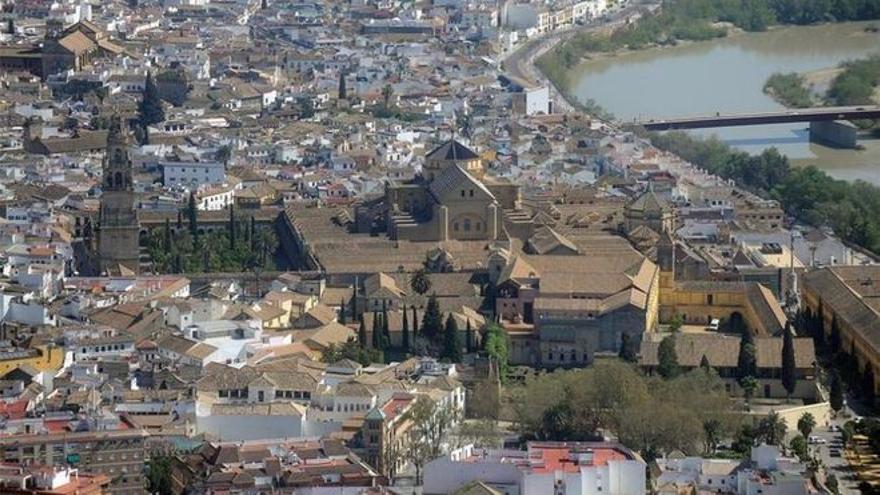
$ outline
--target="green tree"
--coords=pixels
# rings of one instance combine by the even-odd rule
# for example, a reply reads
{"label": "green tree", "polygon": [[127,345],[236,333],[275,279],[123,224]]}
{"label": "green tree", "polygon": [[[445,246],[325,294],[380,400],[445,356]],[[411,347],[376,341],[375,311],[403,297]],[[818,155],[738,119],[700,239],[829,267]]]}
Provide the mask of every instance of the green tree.
{"label": "green tree", "polygon": [[390,334],[389,321],[386,301],[383,300],[382,311],[382,327],[383,349],[387,349],[391,347],[391,341]]}
{"label": "green tree", "polygon": [[172,233],[170,223],[170,219],[166,218],[165,220],[163,240],[163,247],[166,253],[170,253],[172,249]]}
{"label": "green tree", "polygon": [[757,370],[756,349],[752,335],[750,331],[746,329],[741,337],[738,356],[737,373],[739,379],[741,380],[748,376],[755,377]]}
{"label": "green tree", "polygon": [[358,337],[357,339],[358,343],[361,347],[366,348],[367,346],[367,341],[366,328],[365,321],[362,315],[359,319]]}
{"label": "green tree", "polygon": [[346,80],[346,75],[344,71],[340,71],[339,81],[338,94],[338,99],[343,100],[347,99]]}
{"label": "green tree", "polygon": [[637,362],[638,358],[637,351],[635,347],[635,343],[629,333],[623,332],[621,335],[621,342],[618,356],[622,360],[633,363]]}
{"label": "green tree", "polygon": [[188,199],[187,209],[186,210],[189,223],[189,229],[190,233],[194,241],[198,236],[198,212],[195,199],[193,192],[190,192]]}
{"label": "green tree", "polygon": [[236,234],[237,226],[234,209],[234,205],[230,204],[228,208],[229,210],[229,219],[227,228],[229,239],[229,246],[230,250],[234,250],[236,248],[237,238]]}
{"label": "green tree", "polygon": [[422,469],[427,462],[441,456],[445,445],[447,445],[447,439],[458,419],[458,413],[450,407],[441,405],[426,397],[420,397],[411,409],[406,413],[406,417],[412,424],[412,441],[406,443],[406,450],[403,454],[404,458],[415,468],[415,483],[419,486],[422,482]]}
{"label": "green tree", "polygon": [[807,412],[802,415],[799,419],[797,423],[797,427],[798,431],[802,434],[804,438],[808,438],[813,430],[816,426],[816,421],[814,417],[811,413]]}
{"label": "green tree", "polygon": [[793,342],[793,333],[789,324],[786,324],[784,331],[781,361],[782,365],[781,372],[781,382],[786,391],[789,398],[795,391],[797,380],[794,345]]}
{"label": "green tree", "polygon": [[664,338],[661,342],[658,349],[658,371],[661,376],[667,379],[671,379],[678,375],[680,371],[676,348],[676,336],[673,334]]}
{"label": "green tree", "polygon": [[488,356],[497,363],[499,371],[499,378],[503,383],[506,379],[508,370],[508,351],[507,336],[505,331],[501,326],[491,322],[486,328],[484,342],[484,349]]}
{"label": "green tree", "polygon": [[809,460],[808,444],[804,436],[798,435],[793,438],[790,442],[789,446],[792,452],[803,462]]}
{"label": "green tree", "polygon": [[315,116],[315,107],[312,98],[308,97],[300,97],[296,99],[296,106],[299,112],[300,119],[309,119]]}
{"label": "green tree", "polygon": [[762,419],[758,425],[758,438],[769,445],[781,445],[784,439],[786,430],[785,420],[780,417],[777,412],[772,412]]}
{"label": "green tree", "polygon": [[443,324],[442,316],[440,312],[439,305],[436,294],[432,294],[428,300],[421,327],[420,333],[431,342],[436,343],[442,334]]}
{"label": "green tree", "polygon": [[148,464],[147,485],[148,493],[171,493],[171,457],[167,456],[153,456]]}
{"label": "green tree", "polygon": [[457,363],[461,362],[462,357],[461,352],[461,345],[457,323],[451,313],[446,320],[444,335],[443,350],[440,356],[451,361],[449,362]]}
{"label": "green tree", "polygon": [[573,408],[570,397],[566,397],[545,411],[542,420],[541,428],[538,432],[539,439],[547,441],[571,441],[577,439],[582,435],[577,423],[577,418],[578,412]]}
{"label": "green tree", "polygon": [[372,348],[379,350],[383,350],[383,325],[381,321],[381,313],[373,312],[372,337]]}
{"label": "green tree", "polygon": [[470,319],[469,317],[466,321],[465,344],[466,352],[469,354],[474,352],[474,337]]}
{"label": "green tree", "polygon": [[340,344],[330,343],[328,347],[322,354],[322,361],[326,363],[334,363],[343,359],[350,359],[359,363],[364,366],[368,366],[372,363],[384,362],[383,353],[376,349],[370,349],[360,345],[354,338],[350,338],[344,343]]}
{"label": "green tree", "polygon": [[148,72],[145,83],[145,88],[143,92],[142,98],[138,106],[139,124],[144,130],[148,126],[165,121],[165,113],[157,87],[150,72]]}
{"label": "green tree", "polygon": [[747,457],[751,452],[752,447],[756,444],[757,438],[757,428],[749,424],[743,424],[740,427],[735,436],[732,448],[736,453],[743,457]]}
{"label": "green tree", "polygon": [[703,421],[704,447],[704,453],[708,455],[714,455],[721,440],[723,432],[723,426],[720,420],[716,418],[711,418]]}
{"label": "green tree", "polygon": [[675,314],[670,321],[669,326],[669,332],[676,333],[680,331],[684,323],[683,316],[679,314]]}
{"label": "green tree", "polygon": [[713,370],[710,363],[706,355],[704,354],[701,359],[700,366],[700,368],[707,373]]}
{"label": "green tree", "polygon": [[346,308],[345,300],[343,297],[340,302],[339,320],[339,324],[346,325],[347,321]]}
{"label": "green tree", "polygon": [[756,379],[751,375],[747,375],[739,380],[740,385],[743,390],[747,406],[750,406],[751,399],[753,398],[756,391],[758,387],[758,383]]}
{"label": "green tree", "polygon": [[833,314],[832,319],[829,342],[833,352],[839,352],[841,349],[841,340],[839,324],[838,319],[836,314]]}
{"label": "green tree", "polygon": [[411,288],[419,295],[426,295],[431,289],[432,284],[427,272],[424,268],[421,268],[413,273],[410,283]]}
{"label": "green tree", "polygon": [[842,410],[844,403],[844,395],[842,382],[839,373],[835,370],[833,370],[830,379],[830,388],[829,399],[832,410],[836,413]]}
{"label": "green tree", "polygon": [[217,150],[215,155],[215,159],[220,162],[223,163],[225,168],[228,168],[230,162],[233,156],[233,148],[229,145],[221,145]]}
{"label": "green tree", "polygon": [[382,89],[383,107],[386,111],[390,107],[390,103],[392,96],[394,92],[393,88],[390,84],[386,84]]}
{"label": "green tree", "polygon": [[404,353],[408,353],[410,349],[410,334],[408,313],[405,305],[402,309],[402,323],[401,342]]}
{"label": "green tree", "polygon": [[412,331],[413,339],[419,335],[419,324],[417,314],[417,310],[414,304],[411,308],[412,314],[412,321],[413,327]]}

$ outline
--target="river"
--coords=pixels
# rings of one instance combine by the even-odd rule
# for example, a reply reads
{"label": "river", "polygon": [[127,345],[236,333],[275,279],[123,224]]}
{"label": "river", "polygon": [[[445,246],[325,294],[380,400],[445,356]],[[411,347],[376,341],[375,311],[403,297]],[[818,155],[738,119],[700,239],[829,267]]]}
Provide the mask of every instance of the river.
{"label": "river", "polygon": [[[716,40],[626,53],[586,61],[575,68],[572,91],[581,100],[592,98],[622,121],[637,119],[659,119],[692,115],[765,111],[784,108],[762,91],[765,81],[774,72],[812,72],[834,67],[843,61],[880,52],[880,34],[865,32],[871,21],[813,26],[780,28],[761,33],[742,33]],[[714,134],[735,147],[754,153],[773,146],[788,156],[795,165],[814,164],[837,178],[848,180],[861,179],[880,185],[880,139],[860,139],[863,150],[831,149],[808,141],[807,124],[785,124],[700,130],[692,132],[702,135]],[[818,89],[828,82],[817,81]]]}

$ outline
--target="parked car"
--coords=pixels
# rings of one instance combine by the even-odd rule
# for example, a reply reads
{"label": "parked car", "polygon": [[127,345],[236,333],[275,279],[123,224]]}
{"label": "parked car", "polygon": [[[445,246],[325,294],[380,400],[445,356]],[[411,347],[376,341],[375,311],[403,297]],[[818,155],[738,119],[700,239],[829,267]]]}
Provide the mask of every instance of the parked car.
{"label": "parked car", "polygon": [[828,443],[826,439],[813,435],[811,435],[808,440],[809,443],[817,445],[822,444],[826,444]]}

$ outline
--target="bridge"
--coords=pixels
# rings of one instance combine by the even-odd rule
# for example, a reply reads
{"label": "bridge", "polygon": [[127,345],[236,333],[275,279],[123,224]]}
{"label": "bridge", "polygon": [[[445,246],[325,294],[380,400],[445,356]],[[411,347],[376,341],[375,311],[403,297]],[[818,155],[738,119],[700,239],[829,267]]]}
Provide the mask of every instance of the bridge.
{"label": "bridge", "polygon": [[668,119],[663,120],[655,119],[634,122],[648,130],[657,131],[680,129],[692,129],[791,123],[867,119],[880,119],[880,106],[852,106],[850,107],[826,107],[785,110],[774,112],[739,114],[720,114]]}
{"label": "bridge", "polygon": [[774,112],[739,114],[723,114],[717,113],[713,116],[699,116],[659,120],[655,119],[634,122],[650,131],[679,130],[773,124],[786,124],[802,122],[810,122],[810,139],[830,146],[842,148],[856,148],[858,129],[849,121],[859,119],[880,119],[880,106],[850,106],[846,107],[825,107],[783,110]]}

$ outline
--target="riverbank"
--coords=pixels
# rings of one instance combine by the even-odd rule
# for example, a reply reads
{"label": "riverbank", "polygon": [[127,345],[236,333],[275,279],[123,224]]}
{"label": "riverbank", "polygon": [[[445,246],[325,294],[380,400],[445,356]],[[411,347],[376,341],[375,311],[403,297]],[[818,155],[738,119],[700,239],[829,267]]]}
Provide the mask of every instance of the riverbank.
{"label": "riverbank", "polygon": [[[808,11],[798,7],[768,0],[755,0],[749,4],[725,3],[712,0],[667,1],[663,7],[633,23],[628,23],[609,33],[582,32],[556,44],[535,60],[535,65],[569,100],[573,99],[570,73],[582,63],[647,50],[662,50],[684,44],[733,37],[738,34],[763,32],[795,25],[815,25],[828,19],[836,19],[840,22],[860,20],[876,20],[880,14],[867,5],[842,0],[835,5],[818,6]],[[865,27],[864,34],[868,35],[880,32],[876,23]]]}
{"label": "riverbank", "polygon": [[503,58],[502,67],[505,72],[514,78],[532,84],[549,86],[551,93],[551,98],[555,103],[556,111],[566,112],[575,110],[602,118],[611,116],[598,107],[579,100],[569,93],[566,85],[548,75],[548,71],[539,67],[539,61],[545,58],[548,53],[554,50],[573,37],[591,34],[609,34],[620,27],[639,19],[643,11],[652,12],[659,8],[659,4],[640,4],[636,6],[628,4],[621,9],[607,14],[605,20],[593,22],[546,34],[528,41]]}

